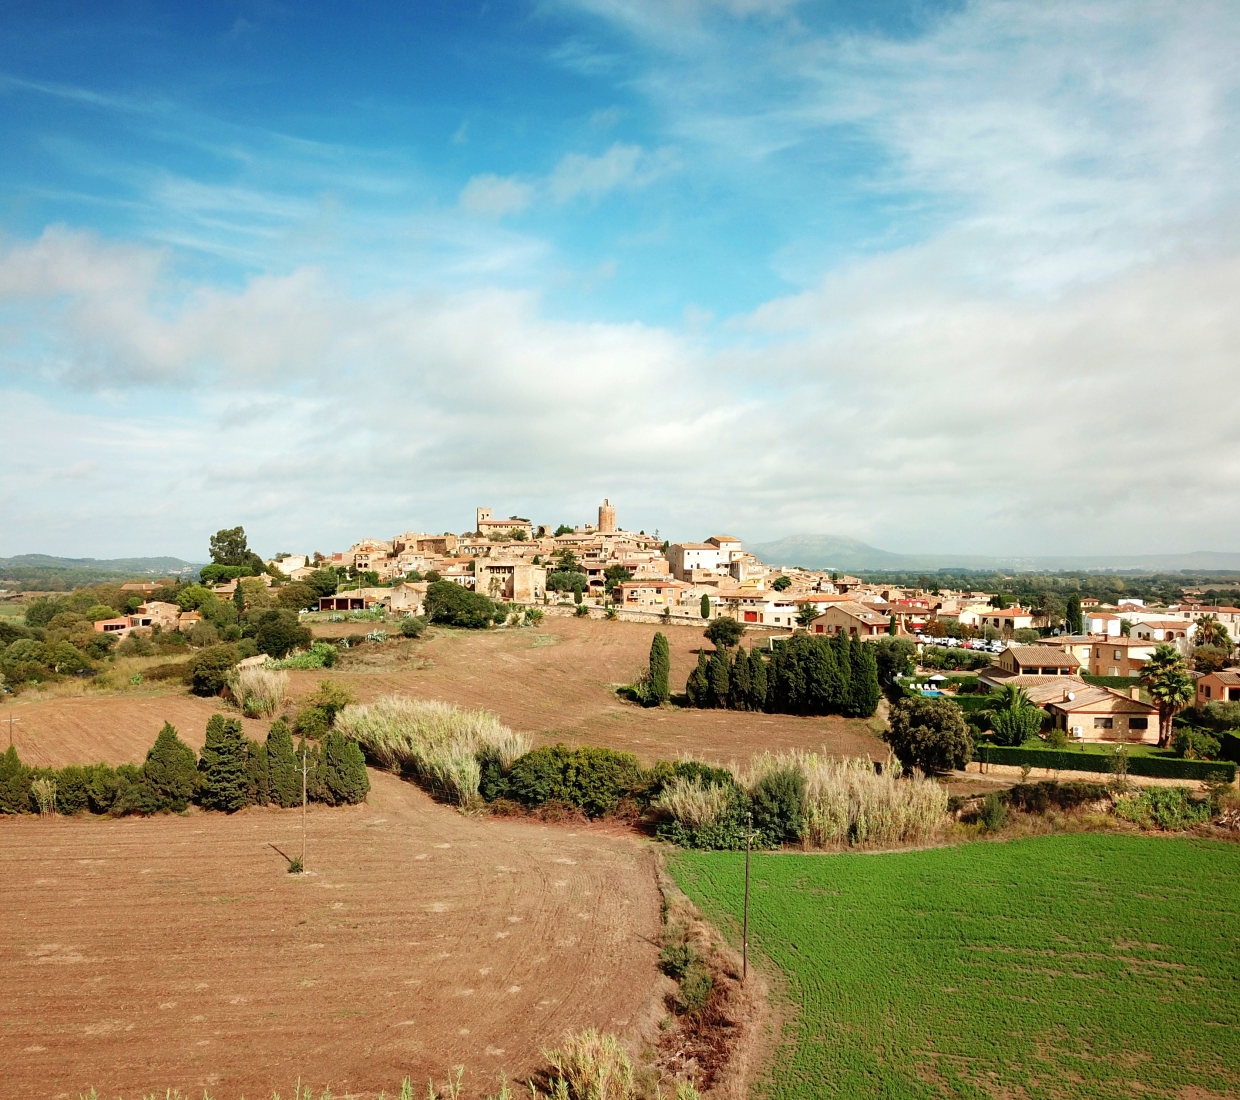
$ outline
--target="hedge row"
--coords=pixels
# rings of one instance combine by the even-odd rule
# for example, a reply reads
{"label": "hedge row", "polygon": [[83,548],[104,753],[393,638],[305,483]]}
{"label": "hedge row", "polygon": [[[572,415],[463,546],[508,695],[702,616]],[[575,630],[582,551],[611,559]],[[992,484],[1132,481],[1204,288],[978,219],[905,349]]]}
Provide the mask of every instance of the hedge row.
{"label": "hedge row", "polygon": [[[1111,771],[1112,756],[1101,754],[1004,747],[982,744],[977,747],[975,759],[984,763],[1042,768],[1105,773]],[[1147,756],[1129,756],[1127,763],[1127,773],[1147,777],[1202,781],[1221,780],[1231,783],[1235,780],[1236,764],[1231,762],[1218,762]]]}

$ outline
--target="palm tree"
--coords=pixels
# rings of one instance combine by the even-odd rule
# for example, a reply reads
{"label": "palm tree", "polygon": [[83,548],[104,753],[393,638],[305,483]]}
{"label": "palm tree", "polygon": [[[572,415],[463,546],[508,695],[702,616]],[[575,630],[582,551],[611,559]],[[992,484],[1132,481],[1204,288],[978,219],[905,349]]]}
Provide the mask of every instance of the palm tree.
{"label": "palm tree", "polygon": [[1205,614],[1195,620],[1196,629],[1193,640],[1194,646],[1214,646],[1222,649],[1229,654],[1233,647],[1233,642],[1225,626],[1212,614]]}
{"label": "palm tree", "polygon": [[990,709],[994,711],[1014,710],[1021,709],[1034,705],[1025,689],[1017,685],[1008,683],[1002,685],[994,695],[994,704]]}
{"label": "palm tree", "polygon": [[1170,745],[1172,721],[1175,715],[1195,699],[1195,682],[1188,672],[1185,660],[1175,647],[1167,643],[1161,643],[1142,668],[1141,682],[1159,708],[1159,747]]}

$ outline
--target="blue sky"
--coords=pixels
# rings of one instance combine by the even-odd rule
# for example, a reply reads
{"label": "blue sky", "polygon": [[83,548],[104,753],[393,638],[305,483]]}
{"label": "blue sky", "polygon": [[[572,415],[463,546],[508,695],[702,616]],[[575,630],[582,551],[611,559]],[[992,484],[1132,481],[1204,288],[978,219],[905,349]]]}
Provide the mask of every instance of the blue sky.
{"label": "blue sky", "polygon": [[0,418],[11,449],[0,479],[0,553],[201,555],[208,532],[241,521],[260,549],[323,550],[405,529],[464,530],[477,503],[553,522],[585,520],[604,494],[620,502],[622,522],[686,539],[725,529],[756,540],[812,530],[860,537],[892,549],[1005,554],[1234,549],[1240,534],[1232,401],[1202,399],[1227,390],[1235,372],[1238,9],[1226,3],[798,3],[793,0],[549,0],[514,4],[10,4],[0,37]]}

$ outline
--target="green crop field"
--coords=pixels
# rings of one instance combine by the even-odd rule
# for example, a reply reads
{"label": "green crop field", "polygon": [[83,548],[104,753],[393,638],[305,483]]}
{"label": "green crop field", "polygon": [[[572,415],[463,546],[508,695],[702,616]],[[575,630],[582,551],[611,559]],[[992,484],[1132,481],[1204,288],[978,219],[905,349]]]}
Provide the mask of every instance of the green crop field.
{"label": "green crop field", "polygon": [[[793,1002],[786,1040],[770,1073],[770,1097],[803,1100],[820,1097],[1115,1098],[1135,1095],[1210,1100],[1240,1096],[1240,845],[1196,840],[1085,833],[892,854],[757,854],[753,859],[750,950],[781,976],[782,995]],[[743,892],[743,854],[684,852],[670,860],[672,875],[703,911],[738,943]]]}

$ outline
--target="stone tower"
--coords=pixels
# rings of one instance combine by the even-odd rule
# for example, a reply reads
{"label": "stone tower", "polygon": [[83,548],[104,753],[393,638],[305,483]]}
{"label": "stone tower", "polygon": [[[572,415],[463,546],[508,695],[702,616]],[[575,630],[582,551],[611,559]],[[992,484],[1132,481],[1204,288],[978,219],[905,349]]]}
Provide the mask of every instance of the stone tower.
{"label": "stone tower", "polygon": [[478,508],[476,512],[476,522],[475,531],[481,530],[484,523],[489,523],[492,519],[492,510],[489,508]]}
{"label": "stone tower", "polygon": [[610,505],[609,500],[605,498],[604,502],[600,506],[598,512],[598,531],[601,533],[614,533],[616,530],[616,518],[614,506]]}

